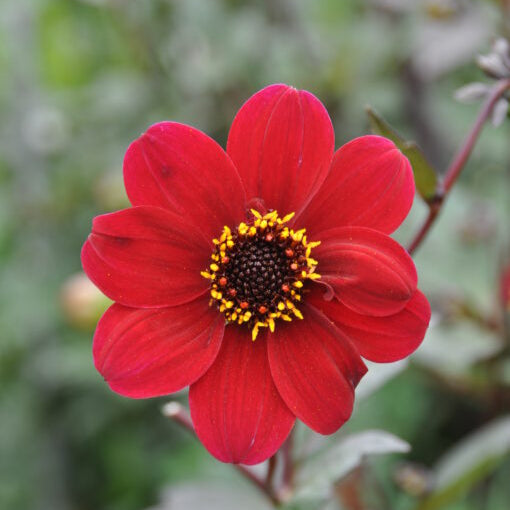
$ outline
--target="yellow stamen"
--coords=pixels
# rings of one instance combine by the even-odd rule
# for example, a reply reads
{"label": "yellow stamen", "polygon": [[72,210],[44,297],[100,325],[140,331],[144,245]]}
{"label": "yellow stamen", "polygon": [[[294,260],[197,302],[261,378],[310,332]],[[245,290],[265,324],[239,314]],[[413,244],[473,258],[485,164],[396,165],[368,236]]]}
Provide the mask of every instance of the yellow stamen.
{"label": "yellow stamen", "polygon": [[282,218],[282,223],[286,223],[292,219],[294,217],[295,213],[296,212],[292,212],[286,215]]}
{"label": "yellow stamen", "polygon": [[303,319],[303,316],[301,312],[296,308],[295,307],[292,311],[296,317],[300,318],[298,319]]}
{"label": "yellow stamen", "polygon": [[[211,262],[208,269],[200,272],[201,276],[210,281],[210,306],[216,306],[225,316],[226,322],[241,325],[246,324],[251,330],[252,339],[256,340],[261,328],[267,328],[272,334],[275,330],[278,318],[286,322],[303,318],[302,312],[296,306],[306,294],[302,290],[306,281],[312,281],[322,278],[316,270],[318,262],[310,256],[314,247],[319,245],[320,241],[309,242],[304,228],[295,231],[285,225],[294,217],[294,213],[290,213],[281,218],[275,210],[263,214],[255,209],[251,209],[252,216],[246,222],[242,222],[234,229],[225,225],[219,236],[212,240],[214,247],[211,257]],[[260,300],[257,294],[251,294],[238,274],[245,270],[235,272],[241,258],[236,255],[243,252],[250,243],[267,243],[273,246],[275,250],[280,250],[285,259],[285,263],[282,267],[283,277],[278,283],[256,283],[263,286],[269,285],[275,297]],[[265,269],[265,259],[261,259],[261,269],[246,273],[248,278],[256,273],[260,276],[273,269]]]}

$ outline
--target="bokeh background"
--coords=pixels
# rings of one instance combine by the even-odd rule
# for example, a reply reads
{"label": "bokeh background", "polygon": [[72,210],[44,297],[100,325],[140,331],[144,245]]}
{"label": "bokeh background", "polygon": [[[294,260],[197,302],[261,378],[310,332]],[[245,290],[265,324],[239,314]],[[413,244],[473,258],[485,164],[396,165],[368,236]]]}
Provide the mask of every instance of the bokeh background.
{"label": "bokeh background", "polygon": [[[454,90],[472,81],[490,82],[475,65],[474,56],[488,51],[495,36],[508,33],[510,4],[502,0],[265,0],[0,0],[0,509],[47,510],[237,509],[264,508],[264,502],[231,468],[212,459],[200,445],[160,412],[167,399],[132,401],[113,394],[92,367],[91,342],[96,319],[108,304],[80,274],[79,252],[95,215],[127,206],[122,183],[122,159],[128,144],[153,122],[170,119],[194,125],[224,144],[231,120],[244,100],[268,83],[285,82],[311,91],[326,104],[334,123],[338,145],[369,130],[365,107],[370,104],[407,138],[417,140],[431,163],[442,172],[476,116],[479,104],[465,105],[453,100]],[[352,420],[328,441],[298,429],[299,453],[342,443],[345,458],[357,457],[342,441],[369,428],[387,432],[412,445],[410,453],[367,457],[353,463],[354,470],[336,482],[328,503],[294,503],[294,508],[504,510],[510,506],[510,334],[502,328],[501,274],[509,258],[509,120],[499,128],[487,126],[465,171],[444,208],[440,219],[415,257],[421,285],[434,306],[432,325],[421,349],[407,362],[375,368],[361,389]],[[418,196],[409,219],[395,236],[406,245],[427,211]]]}

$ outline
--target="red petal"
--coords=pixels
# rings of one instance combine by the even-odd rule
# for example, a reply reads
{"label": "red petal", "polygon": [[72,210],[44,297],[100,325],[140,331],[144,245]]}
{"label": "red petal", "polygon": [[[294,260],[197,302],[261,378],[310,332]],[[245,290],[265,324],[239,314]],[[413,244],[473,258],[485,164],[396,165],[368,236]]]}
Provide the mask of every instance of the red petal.
{"label": "red petal", "polygon": [[210,253],[209,248],[199,233],[175,214],[165,210],[153,207],[136,207],[96,217],[93,222],[92,232],[82,249],[82,265],[89,278],[110,298],[126,306],[139,307],[156,307],[173,306],[191,301],[205,292],[209,285],[205,279],[201,277],[200,272],[208,267]]}
{"label": "red petal", "polygon": [[272,380],[267,358],[266,343],[262,337],[252,342],[249,331],[233,325],[226,328],[224,340],[216,361],[203,377],[191,386],[189,396],[191,415],[198,437],[211,454],[223,462],[254,464],[264,461],[275,453],[289,434],[294,422],[294,417],[280,397]]}
{"label": "red petal", "polygon": [[329,230],[321,234],[321,245],[314,249],[314,255],[319,262],[318,271],[322,276],[321,281],[331,286],[339,300],[354,311],[365,315],[380,316],[392,315],[402,310],[415,292],[417,287],[417,275],[413,261],[406,251],[395,241],[386,235],[371,229],[360,227],[346,227]]}
{"label": "red petal", "polygon": [[259,197],[263,199],[267,208],[277,209],[280,214],[299,211],[306,205],[322,184],[329,170],[334,148],[334,133],[330,118],[324,107],[316,97],[305,91],[299,91],[286,85],[273,85],[263,89],[250,98],[239,111],[233,123],[228,137],[227,150],[235,164],[244,182],[248,198]]}
{"label": "red petal", "polygon": [[185,217],[210,240],[220,234],[224,225],[234,226],[244,219],[245,211],[245,194],[240,178],[230,159],[216,142],[200,131],[188,126],[171,122],[164,122],[154,125],[128,148],[124,162],[124,179],[128,196],[133,205],[152,205],[167,208]]}
{"label": "red petal", "polygon": [[388,234],[394,231],[403,221],[411,208],[415,191],[414,179],[411,166],[407,159],[390,140],[377,136],[362,136],[344,145],[335,154],[329,175],[323,185],[297,223],[302,227],[306,227],[310,238],[329,228],[348,226],[365,226]]}
{"label": "red petal", "polygon": [[392,362],[405,358],[417,349],[424,337],[429,323],[431,313],[429,303],[423,294],[418,289],[403,310],[394,315],[383,317],[372,317],[359,314],[346,307],[335,299],[331,301],[325,301],[320,292],[314,292],[307,296],[307,301],[323,311],[325,315],[335,323],[339,329],[349,336],[359,352],[364,358],[377,362]]}
{"label": "red petal", "polygon": [[308,426],[319,433],[328,434],[335,432],[351,415],[354,399],[354,388],[367,370],[362,360],[346,336],[342,333],[319,311],[308,305],[303,308],[304,321],[295,320],[288,324],[279,325],[274,333],[268,335],[268,350],[271,373],[280,394],[291,411]]}
{"label": "red petal", "polygon": [[220,347],[224,329],[224,317],[209,307],[207,298],[201,298],[190,303],[172,308],[150,309],[142,309],[130,308],[117,304],[112,305],[99,321],[94,338],[93,351],[95,365],[113,390],[125,396],[133,398],[145,398],[164,395],[177,391],[194,382],[205,373],[216,357]]}

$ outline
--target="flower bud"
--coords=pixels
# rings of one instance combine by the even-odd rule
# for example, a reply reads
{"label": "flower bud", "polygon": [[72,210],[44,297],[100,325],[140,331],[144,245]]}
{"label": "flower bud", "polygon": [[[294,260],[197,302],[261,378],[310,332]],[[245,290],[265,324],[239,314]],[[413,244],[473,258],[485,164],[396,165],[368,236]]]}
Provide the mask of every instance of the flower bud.
{"label": "flower bud", "polygon": [[62,286],[60,293],[60,300],[61,308],[66,319],[71,325],[79,329],[88,330],[94,329],[100,317],[112,302],[105,296],[101,292],[87,277],[84,273],[78,273],[69,277]]}
{"label": "flower bud", "polygon": [[510,313],[510,261],[504,267],[500,279],[500,295],[501,301],[503,308],[506,313]]}
{"label": "flower bud", "polygon": [[457,101],[465,103],[469,103],[477,101],[484,98],[487,94],[490,89],[490,87],[486,84],[478,82],[474,82],[464,86],[460,88],[455,91],[454,96]]}
{"label": "flower bud", "polygon": [[417,464],[409,463],[405,463],[397,468],[394,473],[394,481],[402,490],[416,497],[422,497],[428,493],[432,488],[433,485],[431,473],[422,466]]}
{"label": "flower bud", "polygon": [[94,186],[94,197],[100,209],[108,211],[112,211],[118,209],[122,209],[130,206],[130,204],[126,194],[122,180],[119,176],[118,171],[108,171],[99,177]]}

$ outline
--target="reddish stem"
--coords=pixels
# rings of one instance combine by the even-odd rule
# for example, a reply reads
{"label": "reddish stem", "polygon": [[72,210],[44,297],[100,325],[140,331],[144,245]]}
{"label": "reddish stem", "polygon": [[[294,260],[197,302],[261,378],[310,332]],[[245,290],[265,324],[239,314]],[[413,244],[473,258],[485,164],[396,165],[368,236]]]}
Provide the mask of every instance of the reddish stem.
{"label": "reddish stem", "polygon": [[510,87],[510,79],[499,80],[490,92],[481,108],[474,124],[448,168],[443,181],[438,187],[434,201],[429,204],[429,213],[424,223],[409,246],[408,251],[411,255],[420,246],[432,226],[435,222],[447,196],[458,178],[471,154],[475,144],[485,123],[491,114],[496,103]]}
{"label": "reddish stem", "polygon": [[429,211],[427,217],[425,221],[415,236],[408,248],[409,255],[412,255],[422,242],[426,236],[429,230],[435,221],[440,211],[443,198],[442,198],[436,202],[435,201],[435,205],[429,206]]}
{"label": "reddish stem", "polygon": [[[163,408],[163,414],[181,426],[196,437],[195,431],[190,417],[182,405],[177,402],[173,401],[166,404]],[[275,496],[271,488],[267,485],[265,481],[248,468],[242,465],[234,464],[233,467],[243,476],[259,489],[275,506],[279,506],[281,502],[278,497]]]}
{"label": "reddish stem", "polygon": [[267,474],[266,475],[265,483],[266,487],[270,490],[272,490],[273,481],[274,473],[275,475],[276,463],[277,459],[276,454],[269,458]]}
{"label": "reddish stem", "polygon": [[283,459],[283,463],[282,484],[278,491],[278,496],[280,501],[284,501],[288,500],[293,488],[294,472],[293,445],[293,431],[291,431],[281,450]]}

